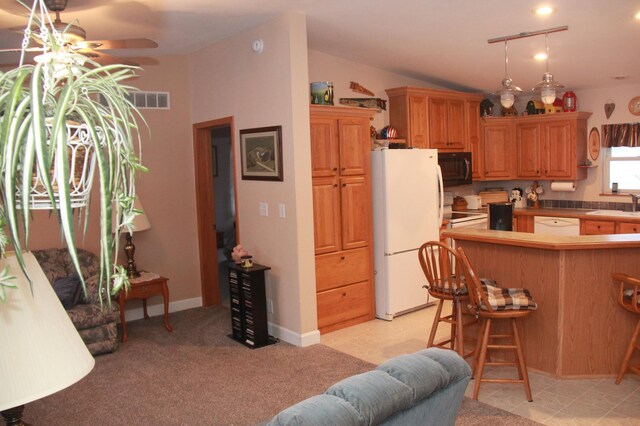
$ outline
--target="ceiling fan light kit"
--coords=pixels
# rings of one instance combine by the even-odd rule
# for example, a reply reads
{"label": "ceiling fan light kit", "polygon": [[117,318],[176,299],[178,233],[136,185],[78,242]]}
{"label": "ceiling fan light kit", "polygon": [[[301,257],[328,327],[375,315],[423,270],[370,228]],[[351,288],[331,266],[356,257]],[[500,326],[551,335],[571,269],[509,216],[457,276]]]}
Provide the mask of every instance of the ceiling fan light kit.
{"label": "ceiling fan light kit", "polygon": [[493,94],[499,96],[501,105],[505,108],[511,108],[515,102],[516,95],[522,92],[521,88],[512,84],[512,79],[508,77],[508,49],[507,42],[505,39],[505,78],[502,80],[501,85]]}
{"label": "ceiling fan light kit", "polygon": [[[549,71],[549,61],[548,34],[568,30],[568,26],[564,26],[529,32],[524,32],[514,35],[507,36],[489,39],[488,43],[505,42],[505,74],[506,74],[508,60],[506,52],[507,41],[541,35],[545,35],[546,71],[543,75],[542,79],[531,91],[546,105],[553,105],[557,96],[556,90],[564,87],[563,85],[555,81],[552,74]],[[508,108],[513,105],[513,99],[505,82],[508,79],[510,84],[511,79],[509,79],[505,76],[505,80],[503,80],[503,87],[494,93],[500,94],[503,107]],[[511,105],[507,106],[503,102],[503,93],[507,100],[506,103]]]}

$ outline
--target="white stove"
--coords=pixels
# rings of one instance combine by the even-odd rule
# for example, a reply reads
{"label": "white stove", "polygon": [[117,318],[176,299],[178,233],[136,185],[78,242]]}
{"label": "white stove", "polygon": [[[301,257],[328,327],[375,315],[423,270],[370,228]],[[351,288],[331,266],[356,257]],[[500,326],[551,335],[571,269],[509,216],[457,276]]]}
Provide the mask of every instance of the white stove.
{"label": "white stove", "polygon": [[[458,211],[445,212],[443,216],[444,220],[449,220],[450,225],[449,226],[450,228],[475,225],[482,224],[486,229],[487,219],[487,214],[482,212]],[[480,226],[473,226],[476,227],[482,227]]]}

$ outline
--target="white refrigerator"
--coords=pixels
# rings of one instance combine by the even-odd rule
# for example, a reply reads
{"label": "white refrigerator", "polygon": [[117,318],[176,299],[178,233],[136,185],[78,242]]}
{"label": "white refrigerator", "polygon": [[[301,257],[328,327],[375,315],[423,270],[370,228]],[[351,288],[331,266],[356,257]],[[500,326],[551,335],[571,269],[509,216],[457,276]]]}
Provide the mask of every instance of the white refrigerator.
{"label": "white refrigerator", "polygon": [[438,165],[436,149],[382,149],[371,152],[373,204],[376,317],[386,320],[391,320],[396,316],[427,306],[428,292],[422,286],[427,283],[418,259],[418,249],[425,242],[439,239],[439,231],[442,221],[443,207],[442,176]]}

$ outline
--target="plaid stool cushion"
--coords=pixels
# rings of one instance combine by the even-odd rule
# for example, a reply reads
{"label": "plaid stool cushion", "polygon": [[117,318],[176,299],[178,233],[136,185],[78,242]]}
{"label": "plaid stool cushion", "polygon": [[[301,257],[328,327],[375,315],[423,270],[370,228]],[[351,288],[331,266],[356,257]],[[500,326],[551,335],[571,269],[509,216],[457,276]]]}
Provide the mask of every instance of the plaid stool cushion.
{"label": "plaid stool cushion", "polygon": [[[453,291],[452,287],[430,286],[424,286],[435,292],[451,295],[451,296],[456,295],[460,296],[463,295],[467,295],[468,291],[465,285],[464,277],[461,277],[460,282],[461,287],[456,290],[458,291]],[[454,278],[455,280],[455,275]]]}
{"label": "plaid stool cushion", "polygon": [[[489,303],[494,311],[516,310],[537,310],[537,305],[527,289],[517,288],[501,288],[496,286],[495,280],[481,279],[483,291],[487,294]],[[483,303],[480,308],[486,312],[487,308]]]}

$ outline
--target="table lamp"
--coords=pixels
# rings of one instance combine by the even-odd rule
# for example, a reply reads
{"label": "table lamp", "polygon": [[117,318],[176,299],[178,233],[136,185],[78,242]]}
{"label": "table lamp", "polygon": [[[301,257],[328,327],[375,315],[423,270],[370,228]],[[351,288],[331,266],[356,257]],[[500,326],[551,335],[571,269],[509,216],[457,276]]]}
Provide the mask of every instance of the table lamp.
{"label": "table lamp", "polygon": [[[134,259],[135,247],[132,241],[133,232],[138,232],[147,230],[151,228],[150,223],[145,213],[135,215],[132,224],[132,232],[126,232],[125,231],[126,243],[124,247],[124,250],[127,257],[127,274],[129,278],[136,278],[140,276],[140,274],[137,270]],[[136,198],[134,205],[134,210],[139,210],[144,212],[140,199]]]}
{"label": "table lamp", "polygon": [[10,274],[16,277],[12,282],[18,288],[6,288],[6,302],[0,302],[0,375],[1,379],[0,392],[0,411],[7,425],[24,425],[21,419],[25,404],[55,393],[77,382],[91,371],[95,362],[34,256],[28,252],[23,253],[26,270],[31,280],[31,284],[23,274],[14,253],[8,252],[5,259],[0,259],[0,271],[8,265]]}

